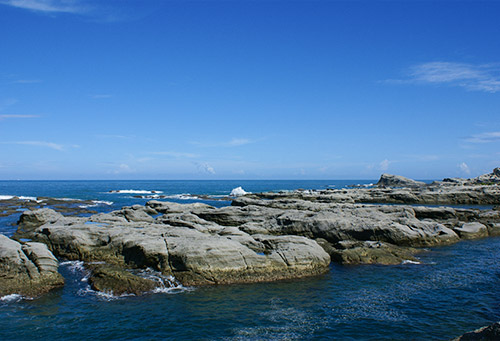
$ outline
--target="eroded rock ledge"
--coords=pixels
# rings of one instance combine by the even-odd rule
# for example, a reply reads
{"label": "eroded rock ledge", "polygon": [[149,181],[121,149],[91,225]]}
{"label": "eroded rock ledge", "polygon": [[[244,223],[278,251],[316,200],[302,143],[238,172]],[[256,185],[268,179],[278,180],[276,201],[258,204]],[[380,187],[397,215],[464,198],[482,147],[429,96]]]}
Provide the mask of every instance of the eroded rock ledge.
{"label": "eroded rock ledge", "polygon": [[25,296],[33,297],[38,296],[60,286],[64,285],[64,279],[58,272],[58,261],[48,249],[45,244],[34,242],[28,242],[23,245],[0,234],[0,297],[6,295],[15,293]]}
{"label": "eroded rock ledge", "polygon": [[[500,235],[500,211],[496,209],[476,209],[398,205],[377,205],[355,203],[362,198],[379,198],[379,202],[393,202],[395,197],[405,202],[408,195],[418,199],[407,201],[411,203],[430,197],[424,193],[430,193],[440,200],[456,203],[466,197],[475,202],[497,204],[499,200],[499,187],[496,183],[487,185],[470,180],[457,185],[439,184],[429,185],[410,182],[410,187],[400,187],[406,180],[397,178],[398,188],[389,188],[388,176],[383,175],[385,188],[327,191],[300,191],[289,193],[265,193],[240,197],[232,201],[232,206],[217,208],[204,204],[181,204],[159,201],[149,201],[145,206],[137,205],[108,213],[95,214],[89,217],[66,216],[47,208],[24,212],[21,216],[14,240],[30,239],[34,245],[45,245],[58,259],[83,260],[92,272],[89,281],[96,290],[139,294],[152,289],[154,281],[137,277],[136,270],[150,268],[166,276],[173,276],[184,285],[199,285],[255,282],[297,278],[325,273],[331,260],[344,264],[399,264],[404,261],[418,261],[415,255],[424,247],[454,243],[460,240]],[[17,249],[29,247],[27,242],[24,246],[13,241]],[[497,176],[495,172],[486,178],[490,181]]]}

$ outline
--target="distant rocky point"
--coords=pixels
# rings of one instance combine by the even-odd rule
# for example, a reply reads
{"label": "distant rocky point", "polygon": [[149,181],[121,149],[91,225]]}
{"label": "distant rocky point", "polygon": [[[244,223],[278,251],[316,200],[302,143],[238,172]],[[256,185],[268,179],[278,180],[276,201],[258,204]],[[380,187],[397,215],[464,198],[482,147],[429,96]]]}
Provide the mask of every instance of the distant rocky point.
{"label": "distant rocky point", "polygon": [[406,178],[402,176],[397,175],[385,174],[386,173],[382,174],[379,180],[376,185],[378,187],[419,187],[424,186],[427,184],[426,183]]}

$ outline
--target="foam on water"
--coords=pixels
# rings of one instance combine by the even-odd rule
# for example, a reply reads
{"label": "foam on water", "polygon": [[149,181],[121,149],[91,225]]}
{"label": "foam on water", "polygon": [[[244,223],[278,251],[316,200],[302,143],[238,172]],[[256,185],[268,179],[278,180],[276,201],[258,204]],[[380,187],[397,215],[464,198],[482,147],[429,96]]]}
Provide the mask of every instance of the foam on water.
{"label": "foam on water", "polygon": [[129,189],[125,190],[112,190],[107,193],[112,193],[131,194],[159,194],[163,193],[163,191],[151,190],[138,190]]}
{"label": "foam on water", "polygon": [[420,264],[422,263],[418,261],[408,260],[403,260],[401,264],[405,265],[406,264]]}
{"label": "foam on water", "polygon": [[85,263],[82,261],[64,261],[59,263],[60,266],[68,266],[69,270],[73,272],[79,271],[83,271],[85,269],[83,265]]}
{"label": "foam on water", "polygon": [[25,297],[21,295],[17,294],[9,294],[11,295],[7,295],[0,297],[0,302],[9,303],[17,302],[22,300],[26,298]]}
{"label": "foam on water", "polygon": [[100,206],[107,205],[105,206],[110,206],[114,204],[112,201],[94,200],[93,199],[92,204],[83,205],[79,205],[78,207],[83,208],[87,208]]}
{"label": "foam on water", "polygon": [[20,200],[33,201],[40,202],[43,200],[38,200],[38,198],[37,197],[29,196],[23,196],[5,195],[0,195],[0,200],[9,200],[14,198],[18,198]]}
{"label": "foam on water", "polygon": [[197,200],[201,199],[197,196],[187,193],[183,193],[181,194],[163,195],[155,194],[138,196],[139,198],[144,199],[168,199],[189,200]]}
{"label": "foam on water", "polygon": [[153,290],[152,293],[166,293],[171,294],[195,290],[191,287],[185,287],[172,276],[166,276],[161,273],[150,268],[131,271],[134,274],[147,279],[152,280],[158,283],[158,287]]}

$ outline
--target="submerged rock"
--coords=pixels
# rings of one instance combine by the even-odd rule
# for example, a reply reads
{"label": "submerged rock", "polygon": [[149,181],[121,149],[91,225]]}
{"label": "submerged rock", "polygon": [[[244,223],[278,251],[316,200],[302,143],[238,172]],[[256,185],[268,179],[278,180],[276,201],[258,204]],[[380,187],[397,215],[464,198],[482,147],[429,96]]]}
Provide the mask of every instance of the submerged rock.
{"label": "submerged rock", "polygon": [[15,294],[32,297],[38,296],[64,284],[63,278],[58,272],[58,262],[54,255],[50,252],[45,244],[33,242],[27,243],[23,245],[1,234],[0,235],[0,296]]}

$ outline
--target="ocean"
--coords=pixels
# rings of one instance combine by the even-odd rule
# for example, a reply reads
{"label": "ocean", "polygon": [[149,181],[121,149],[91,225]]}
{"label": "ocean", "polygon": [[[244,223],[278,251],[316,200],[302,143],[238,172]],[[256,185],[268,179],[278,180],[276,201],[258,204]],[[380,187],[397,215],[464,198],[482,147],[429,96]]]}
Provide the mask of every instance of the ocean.
{"label": "ocean", "polygon": [[[86,281],[86,272],[81,263],[61,261],[60,271],[67,281],[65,287],[34,300],[26,299],[13,295],[0,298],[0,339],[135,339],[243,340],[386,339],[424,339],[437,340],[450,339],[463,333],[500,320],[500,238],[488,238],[480,240],[465,241],[449,246],[431,248],[418,255],[420,264],[409,263],[393,266],[366,265],[354,266],[343,266],[332,264],[328,274],[306,279],[254,284],[167,288],[148,295],[117,297],[92,291]],[[154,197],[177,202],[204,202],[218,207],[229,205],[231,201],[221,200],[238,187],[250,192],[308,189],[341,188],[359,184],[368,184],[375,181],[350,181],[340,180],[298,181],[0,181],[0,202],[12,196],[69,198],[95,201],[91,208],[98,212],[104,212],[135,204],[143,204]],[[0,216],[0,232],[10,236],[16,230],[14,225],[21,212],[5,217]]]}

